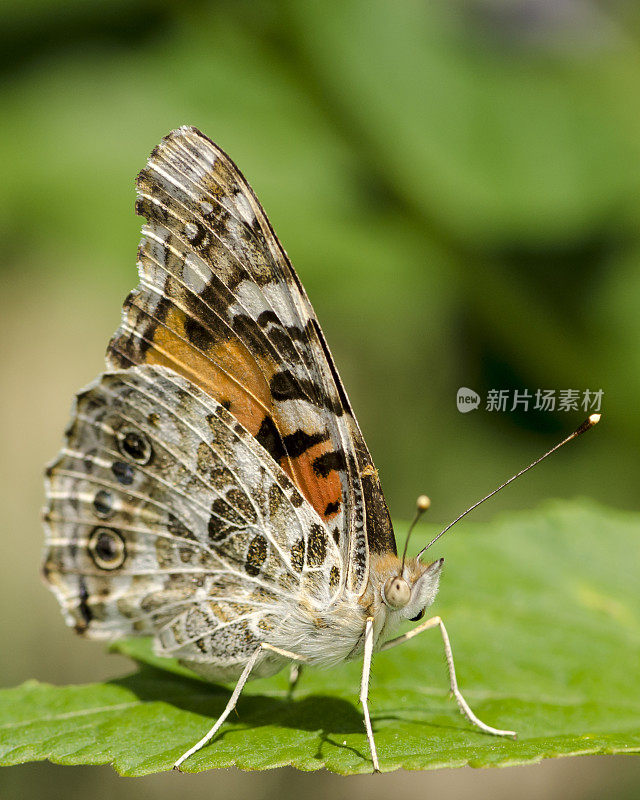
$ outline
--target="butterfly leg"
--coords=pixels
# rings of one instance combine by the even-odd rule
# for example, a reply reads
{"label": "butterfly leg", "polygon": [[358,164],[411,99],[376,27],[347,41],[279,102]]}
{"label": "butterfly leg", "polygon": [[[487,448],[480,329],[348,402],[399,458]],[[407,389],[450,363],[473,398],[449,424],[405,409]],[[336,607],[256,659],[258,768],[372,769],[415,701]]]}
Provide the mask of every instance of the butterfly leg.
{"label": "butterfly leg", "polygon": [[288,693],[287,694],[289,699],[291,699],[296,686],[300,678],[303,668],[301,663],[293,662],[290,668]]}
{"label": "butterfly leg", "polygon": [[380,649],[385,650],[403,643],[425,631],[436,627],[440,627],[449,674],[451,691],[461,711],[468,720],[482,731],[497,736],[507,736],[516,738],[516,732],[494,728],[482,722],[472,711],[459,689],[457,681],[451,645],[446,628],[440,617],[436,616],[426,621],[410,631],[385,643]]}
{"label": "butterfly leg", "polygon": [[262,643],[256,650],[249,659],[237,683],[226,707],[214,725],[203,738],[187,751],[177,760],[173,766],[174,769],[179,769],[180,765],[188,758],[207,744],[213,738],[234,708],[248,678],[259,657],[264,650],[268,650],[295,661],[305,661],[306,659],[293,653],[271,645],[267,643]]}
{"label": "butterfly leg", "polygon": [[364,645],[363,667],[360,694],[360,698],[363,708],[365,726],[375,772],[380,772],[376,746],[373,734],[368,704],[368,696],[371,664],[373,649],[373,625],[374,621],[372,617],[368,617],[366,621]]}

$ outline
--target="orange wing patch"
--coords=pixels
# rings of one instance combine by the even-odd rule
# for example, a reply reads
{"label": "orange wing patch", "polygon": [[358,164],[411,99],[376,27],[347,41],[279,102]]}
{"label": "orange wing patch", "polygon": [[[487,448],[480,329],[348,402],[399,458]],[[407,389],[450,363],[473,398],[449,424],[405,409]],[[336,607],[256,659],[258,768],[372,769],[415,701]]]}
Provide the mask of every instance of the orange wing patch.
{"label": "orange wing patch", "polygon": [[202,351],[189,342],[185,327],[187,316],[179,309],[172,307],[167,314],[163,325],[158,325],[153,334],[153,345],[146,353],[143,363],[156,364],[168,367],[186,377],[231,411],[246,429],[255,436],[265,413],[270,409],[271,401],[268,380],[257,367],[255,359],[239,339],[223,341]]}
{"label": "orange wing patch", "polygon": [[[271,394],[269,383],[278,369],[270,360],[253,355],[239,339],[231,339],[212,344],[203,350],[190,342],[186,314],[174,305],[170,305],[161,324],[157,321],[147,339],[143,358],[135,361],[149,364],[168,367],[187,378],[228,409],[243,426],[266,447],[308,501],[325,521],[335,518],[341,507],[343,486],[336,468],[342,464],[340,458],[335,456],[328,436],[314,444],[312,436],[308,436],[305,449],[298,454],[300,433],[295,430],[289,431]],[[131,306],[143,311],[134,299]]]}

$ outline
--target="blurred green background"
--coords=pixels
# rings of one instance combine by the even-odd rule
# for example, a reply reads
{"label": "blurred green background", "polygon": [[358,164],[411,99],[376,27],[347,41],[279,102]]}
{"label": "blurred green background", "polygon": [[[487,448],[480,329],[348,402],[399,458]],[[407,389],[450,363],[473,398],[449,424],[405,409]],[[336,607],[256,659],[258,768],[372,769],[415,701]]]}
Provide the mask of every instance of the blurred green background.
{"label": "blurred green background", "polygon": [[[380,473],[394,517],[409,517],[416,494],[425,491],[433,498],[433,518],[444,523],[578,425],[584,412],[458,413],[454,396],[461,385],[485,395],[489,389],[603,389],[602,425],[476,512],[485,519],[506,508],[527,508],[550,496],[588,495],[612,506],[639,508],[640,280],[640,14],[634,2],[515,0],[188,2],[5,0],[0,11],[0,252],[3,390],[0,396],[3,457],[0,464],[3,557],[0,561],[0,679],[5,686],[33,677],[56,682],[95,680],[124,672],[127,662],[75,637],[64,628],[54,600],[39,583],[41,468],[58,451],[73,393],[102,370],[105,344],[118,323],[121,301],[136,282],[135,255],[141,221],[133,214],[134,178],[159,138],[182,123],[195,124],[228,151],[254,187],[313,301]],[[441,797],[531,796],[595,798],[615,786],[618,797],[637,796],[640,768],[636,759],[590,759],[483,775],[467,770],[436,775],[388,776],[380,783],[278,772],[263,777],[227,772],[223,788],[234,797],[268,797],[285,792],[361,796],[383,791],[437,791]],[[173,796],[179,784],[170,775],[133,783],[97,769],[71,770],[40,765],[0,774],[0,796],[81,796]],[[220,777],[189,778],[194,797],[208,795]]]}

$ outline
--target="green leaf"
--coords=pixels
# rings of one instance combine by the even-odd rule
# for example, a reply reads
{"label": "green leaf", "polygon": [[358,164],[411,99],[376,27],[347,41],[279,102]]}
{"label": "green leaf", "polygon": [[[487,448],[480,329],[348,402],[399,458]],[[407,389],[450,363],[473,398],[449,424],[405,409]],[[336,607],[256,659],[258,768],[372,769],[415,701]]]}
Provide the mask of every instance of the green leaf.
{"label": "green leaf", "polygon": [[[518,730],[518,741],[492,737],[475,730],[458,712],[447,691],[447,679],[438,632],[431,631],[401,647],[375,656],[371,692],[373,723],[382,770],[522,764],[553,756],[640,751],[640,604],[637,569],[640,558],[640,519],[635,515],[604,509],[585,501],[548,504],[536,512],[505,515],[488,524],[463,525],[439,542],[433,555],[446,555],[446,567],[434,611],[444,618],[451,636],[461,689],[477,715],[491,725]],[[112,764],[121,775],[135,776],[170,769],[173,761],[202,736],[225,707],[229,689],[198,680],[178,664],[153,656],[146,641],[129,641],[116,646],[142,663],[135,674],[102,684],[56,687],[32,681],[0,693],[0,764],[15,764],[44,758],[62,764]],[[303,770],[325,768],[344,775],[372,770],[358,702],[359,663],[350,663],[327,671],[304,671],[293,700],[288,700],[286,674],[249,683],[234,714],[216,739],[184,764],[186,772],[234,765],[249,770],[291,765]],[[412,552],[427,538],[422,534],[411,543]]]}

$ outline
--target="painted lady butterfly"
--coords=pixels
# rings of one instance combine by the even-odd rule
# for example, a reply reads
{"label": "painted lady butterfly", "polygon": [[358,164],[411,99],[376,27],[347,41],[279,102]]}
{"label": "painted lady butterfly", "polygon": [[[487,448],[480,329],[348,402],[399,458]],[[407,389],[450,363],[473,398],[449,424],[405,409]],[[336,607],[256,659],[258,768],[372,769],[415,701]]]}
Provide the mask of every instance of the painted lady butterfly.
{"label": "painted lady butterfly", "polygon": [[425,565],[416,558],[400,561],[379,479],[309,300],[251,188],[228,156],[194,127],[182,127],[163,139],[138,177],[136,212],[147,218],[138,252],[139,287],[126,298],[121,324],[107,348],[107,372],[78,394],[63,450],[47,471],[45,576],[62,607],[68,624],[87,637],[108,639],[135,635],[153,635],[157,653],[175,658],[211,680],[238,682],[226,709],[209,733],[176,762],[176,766],[212,738],[233,708],[247,678],[274,674],[290,662],[323,666],[362,656],[361,699],[374,768],[379,769],[367,702],[372,652],[397,645],[428,629],[440,627],[453,692],[466,718],[487,733],[510,736],[477,720],[458,690],[447,631],[438,616],[393,639],[400,622],[420,619],[436,595],[443,559]]}

